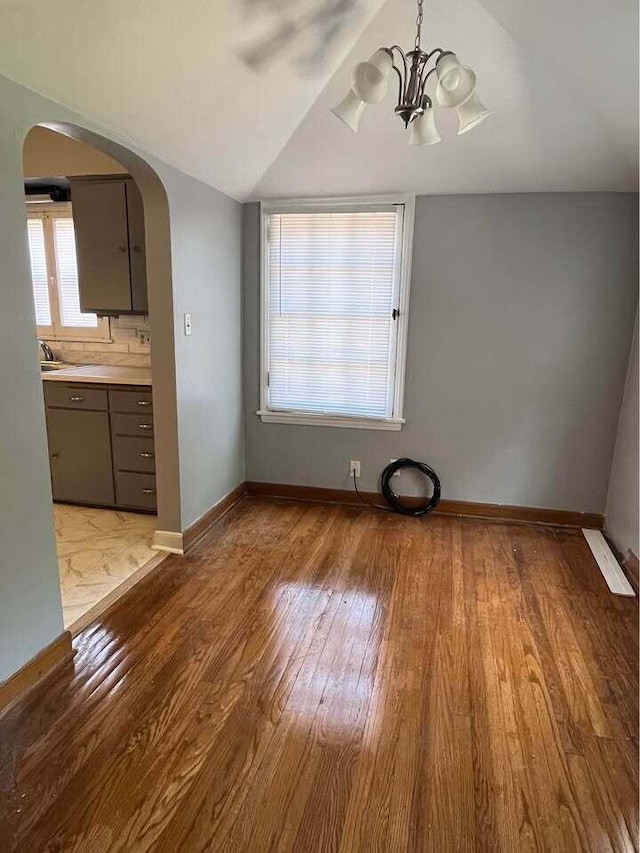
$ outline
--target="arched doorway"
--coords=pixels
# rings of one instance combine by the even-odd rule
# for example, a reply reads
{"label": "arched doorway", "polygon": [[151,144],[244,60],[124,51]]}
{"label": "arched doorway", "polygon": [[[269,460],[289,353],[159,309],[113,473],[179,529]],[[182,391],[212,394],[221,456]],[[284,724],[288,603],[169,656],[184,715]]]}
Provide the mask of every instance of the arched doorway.
{"label": "arched doorway", "polygon": [[60,122],[42,122],[41,126],[90,146],[121,164],[134,179],[142,196],[146,237],[146,255],[149,313],[154,343],[151,354],[151,366],[154,383],[154,409],[158,409],[155,426],[158,487],[158,528],[164,531],[180,531],[180,502],[175,381],[173,294],[171,262],[170,220],[167,196],[162,183],[154,169],[141,157],[123,146],[82,127]]}
{"label": "arched doorway", "polygon": [[[38,330],[43,349],[53,360],[43,362],[43,381],[64,626],[76,631],[158,562],[158,553],[150,549],[155,531],[179,530],[179,503],[173,339],[171,265],[168,202],[160,179],[146,162],[128,150],[80,127],[59,123],[34,126],[24,138],[23,153],[29,241]],[[119,313],[107,306],[117,286],[104,272],[105,309],[92,313],[80,308],[78,288],[88,274],[76,261],[75,253],[109,266],[103,234],[119,211],[103,202],[122,197],[122,215],[131,227],[135,210],[141,247],[132,245],[124,266],[134,274],[134,259],[144,278],[144,304]],[[78,247],[79,225],[81,234],[100,227],[95,244]],[[148,331],[154,345],[146,350],[135,335],[143,338]],[[136,414],[121,414],[134,406],[138,396],[138,405],[150,406]],[[38,291],[33,257],[44,280]],[[45,318],[37,295],[46,295]],[[151,430],[136,437],[136,428]]]}

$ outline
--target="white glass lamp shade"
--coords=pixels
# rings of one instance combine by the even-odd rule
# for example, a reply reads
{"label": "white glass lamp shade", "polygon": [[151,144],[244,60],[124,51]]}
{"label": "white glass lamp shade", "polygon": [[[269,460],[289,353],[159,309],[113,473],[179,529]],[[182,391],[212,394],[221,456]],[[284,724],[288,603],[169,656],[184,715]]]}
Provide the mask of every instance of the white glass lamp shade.
{"label": "white glass lamp shade", "polygon": [[459,124],[458,135],[463,134],[474,128],[494,113],[483,105],[475,93],[467,101],[456,110],[458,116]]}
{"label": "white glass lamp shade", "polygon": [[441,141],[435,122],[435,111],[433,107],[426,107],[424,113],[411,124],[411,129],[409,139],[409,146],[433,145]]}
{"label": "white glass lamp shade", "polygon": [[435,96],[437,103],[441,106],[448,108],[457,108],[468,100],[474,93],[477,80],[475,72],[468,67],[461,65],[454,54],[447,54],[441,57],[436,64],[436,73],[438,80]]}
{"label": "white glass lamp shade", "polygon": [[392,58],[387,51],[380,49],[366,62],[359,63],[353,70],[351,79],[353,92],[365,103],[377,103],[383,100],[388,90],[388,80],[392,67]]}
{"label": "white glass lamp shade", "polygon": [[366,103],[351,90],[340,104],[332,108],[332,112],[352,130],[357,133],[359,125]]}

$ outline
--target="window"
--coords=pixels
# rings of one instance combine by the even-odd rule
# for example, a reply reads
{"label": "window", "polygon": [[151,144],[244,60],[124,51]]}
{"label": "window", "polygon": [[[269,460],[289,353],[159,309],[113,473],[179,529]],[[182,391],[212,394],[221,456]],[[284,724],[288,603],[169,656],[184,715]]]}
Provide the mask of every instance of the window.
{"label": "window", "polygon": [[83,313],[80,308],[74,229],[70,204],[50,204],[28,203],[28,238],[36,319],[39,336],[53,340],[110,340],[108,319],[101,319],[92,313]]}
{"label": "window", "polygon": [[413,233],[413,197],[371,200],[350,200],[327,202],[270,203],[262,205],[262,344],[261,419],[267,422],[287,422],[400,430],[402,417],[410,261]]}

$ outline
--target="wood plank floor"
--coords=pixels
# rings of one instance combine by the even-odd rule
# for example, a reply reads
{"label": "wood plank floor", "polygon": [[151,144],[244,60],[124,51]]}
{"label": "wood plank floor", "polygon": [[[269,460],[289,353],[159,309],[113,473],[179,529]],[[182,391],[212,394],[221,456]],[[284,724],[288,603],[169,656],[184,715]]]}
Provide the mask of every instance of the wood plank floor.
{"label": "wood plank floor", "polygon": [[638,842],[637,722],[638,623],[636,601],[610,596],[580,532],[439,517],[417,520],[352,508],[248,499],[188,558],[170,558],[75,640],[76,662],[0,722],[0,850],[27,853],[47,851],[169,851],[273,851],[429,851],[435,853],[542,851],[632,851]]}

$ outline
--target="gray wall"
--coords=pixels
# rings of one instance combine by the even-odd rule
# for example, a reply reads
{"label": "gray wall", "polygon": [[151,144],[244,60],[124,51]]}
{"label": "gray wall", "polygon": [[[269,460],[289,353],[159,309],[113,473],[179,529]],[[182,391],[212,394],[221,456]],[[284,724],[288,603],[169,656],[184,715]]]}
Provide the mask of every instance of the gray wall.
{"label": "gray wall", "polygon": [[61,633],[63,626],[51,507],[51,494],[40,371],[35,355],[36,340],[34,306],[28,277],[29,263],[26,244],[19,136],[8,132],[0,87],[0,277],[0,363],[4,366],[0,373],[0,680],[15,670]]}
{"label": "gray wall", "polygon": [[[175,338],[179,420],[178,424],[181,489],[182,526],[184,530],[245,479],[242,403],[242,328],[241,315],[242,205],[197,181],[174,171],[162,174],[170,205],[174,288]],[[183,331],[183,314],[192,313],[192,336],[186,337]]]}
{"label": "gray wall", "polygon": [[640,556],[639,528],[639,387],[638,321],[636,318],[636,327],[630,356],[626,387],[619,422],[606,511],[606,529],[621,554],[625,557],[630,549],[636,557]]}
{"label": "gray wall", "polygon": [[379,473],[390,459],[406,455],[432,463],[443,481],[443,496],[453,499],[603,512],[637,300],[637,197],[633,194],[530,194],[422,197],[417,198],[405,405],[406,424],[401,433],[261,423],[255,414],[259,399],[259,205],[245,205],[245,401],[248,480],[349,488],[348,460],[362,460],[362,488],[374,490]]}
{"label": "gray wall", "polygon": [[[139,152],[123,157],[122,152],[132,152],[131,144],[76,114],[0,77],[0,321],[0,414],[0,682],[61,634],[62,624],[41,382],[36,356],[36,327],[30,280],[23,195],[22,144],[27,131],[36,123],[69,124],[85,129],[78,136],[91,143],[91,131],[107,142],[101,148],[130,168],[144,195],[147,233],[162,234],[148,260],[153,345],[154,400],[161,400],[163,428],[155,436],[168,458],[158,485],[167,530],[182,530],[244,478],[241,429],[240,346],[241,327],[240,236],[240,206],[214,190]],[[194,332],[190,340],[182,337],[182,310],[193,312]],[[216,470],[200,470],[210,456],[216,460]],[[209,417],[208,430],[202,427],[202,417]],[[172,218],[169,232],[166,199]],[[227,316],[213,316],[221,309]]]}

